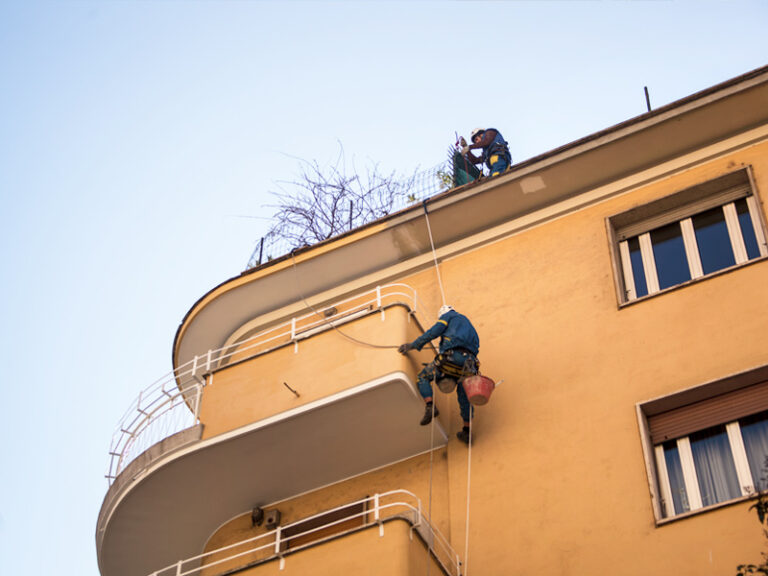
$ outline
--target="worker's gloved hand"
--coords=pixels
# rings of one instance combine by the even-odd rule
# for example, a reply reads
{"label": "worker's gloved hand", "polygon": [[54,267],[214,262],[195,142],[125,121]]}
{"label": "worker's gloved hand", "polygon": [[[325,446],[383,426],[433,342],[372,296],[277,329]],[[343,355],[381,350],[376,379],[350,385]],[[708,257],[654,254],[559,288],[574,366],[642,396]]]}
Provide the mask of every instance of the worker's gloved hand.
{"label": "worker's gloved hand", "polygon": [[469,146],[467,145],[461,147],[461,154],[466,156],[469,152]]}
{"label": "worker's gloved hand", "polygon": [[398,352],[404,355],[414,347],[409,343],[404,343],[406,344],[402,344],[398,349]]}

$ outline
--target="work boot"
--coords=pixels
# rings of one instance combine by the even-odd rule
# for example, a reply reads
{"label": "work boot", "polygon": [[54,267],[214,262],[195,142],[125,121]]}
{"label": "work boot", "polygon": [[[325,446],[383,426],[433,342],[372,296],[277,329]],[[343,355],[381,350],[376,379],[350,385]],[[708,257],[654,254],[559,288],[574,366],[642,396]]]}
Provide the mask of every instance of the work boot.
{"label": "work boot", "polygon": [[[429,424],[432,420],[433,416],[433,404],[434,403],[430,402],[426,404],[424,416],[421,418],[420,425],[424,426]],[[439,411],[435,405],[434,410],[434,415],[435,417],[439,415]]]}
{"label": "work boot", "polygon": [[466,444],[469,444],[470,439],[470,435],[469,428],[467,427],[463,427],[461,431],[457,432],[456,437],[462,442]]}

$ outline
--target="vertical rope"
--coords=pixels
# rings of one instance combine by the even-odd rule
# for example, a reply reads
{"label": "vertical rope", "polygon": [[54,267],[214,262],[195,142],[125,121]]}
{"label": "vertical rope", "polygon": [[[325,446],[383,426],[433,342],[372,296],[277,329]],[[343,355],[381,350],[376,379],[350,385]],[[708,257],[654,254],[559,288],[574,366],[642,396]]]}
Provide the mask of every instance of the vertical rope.
{"label": "vertical rope", "polygon": [[468,576],[468,562],[469,540],[470,503],[471,462],[472,438],[472,427],[473,411],[472,406],[470,406],[470,419],[468,453],[467,476],[467,486],[465,532],[465,540],[464,567],[463,576]]}
{"label": "vertical rope", "polygon": [[427,200],[423,200],[423,205],[426,222],[431,246],[434,263],[442,300],[442,304],[445,305],[446,301],[445,294],[443,286],[435,249],[431,227],[427,209]]}
{"label": "vertical rope", "polygon": [[[436,406],[434,394],[435,374],[432,380],[433,388],[432,417],[430,429],[430,464],[429,487],[428,516],[430,527],[430,532],[432,529],[432,506],[433,484],[433,473],[434,451],[434,440],[435,412]],[[427,576],[429,576],[431,567],[430,556],[430,544],[427,542]]]}

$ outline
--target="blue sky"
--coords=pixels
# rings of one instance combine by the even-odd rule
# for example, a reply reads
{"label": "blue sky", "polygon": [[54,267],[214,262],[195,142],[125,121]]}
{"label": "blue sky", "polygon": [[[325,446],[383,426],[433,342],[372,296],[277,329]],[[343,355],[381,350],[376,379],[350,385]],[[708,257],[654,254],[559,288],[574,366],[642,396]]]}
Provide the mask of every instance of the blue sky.
{"label": "blue sky", "polygon": [[138,392],[169,371],[173,335],[187,310],[209,289],[242,271],[272,212],[269,192],[298,173],[296,157],[326,163],[337,155],[339,141],[358,168],[376,162],[384,172],[406,173],[440,163],[456,132],[467,135],[474,126],[495,126],[507,137],[516,163],[645,112],[644,85],[649,87],[652,105],[658,107],[768,63],[767,1],[330,2],[1,0],[0,5],[0,195],[4,224],[0,230],[0,333],[4,370],[0,385],[0,574],[45,573],[85,576],[98,575],[94,538],[96,519],[106,488],[107,451],[116,423]]}

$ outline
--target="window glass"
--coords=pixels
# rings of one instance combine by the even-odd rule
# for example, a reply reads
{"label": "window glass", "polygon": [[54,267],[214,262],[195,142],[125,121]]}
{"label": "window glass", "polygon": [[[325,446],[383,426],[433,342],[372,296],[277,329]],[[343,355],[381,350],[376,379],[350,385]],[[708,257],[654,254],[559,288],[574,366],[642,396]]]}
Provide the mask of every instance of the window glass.
{"label": "window glass", "polygon": [[735,202],[735,203],[742,235],[747,252],[748,258],[750,260],[760,256],[759,249],[752,221],[749,212],[747,201],[746,199],[741,199]]}
{"label": "window glass", "polygon": [[681,229],[679,223],[672,223],[650,232],[660,289],[664,289],[691,280]]}
{"label": "window glass", "polygon": [[648,292],[640,248],[638,237],[634,237],[628,240],[633,279],[635,286],[636,297],[641,297],[647,295]]}
{"label": "window glass", "polygon": [[690,439],[692,453],[697,475],[701,498],[703,506],[708,506],[727,500],[740,497],[741,492],[730,446],[724,425],[691,434]]}
{"label": "window glass", "polygon": [[666,465],[668,476],[673,502],[674,510],[667,510],[665,515],[670,516],[688,511],[689,505],[682,472],[682,468],[676,441],[671,441],[663,444]]}
{"label": "window glass", "polygon": [[740,420],[739,423],[750,469],[756,488],[760,490],[768,488],[766,464],[766,460],[768,457],[768,412],[763,412]]}
{"label": "window glass", "polygon": [[736,263],[722,207],[718,207],[691,217],[692,220],[704,275],[735,265]]}

